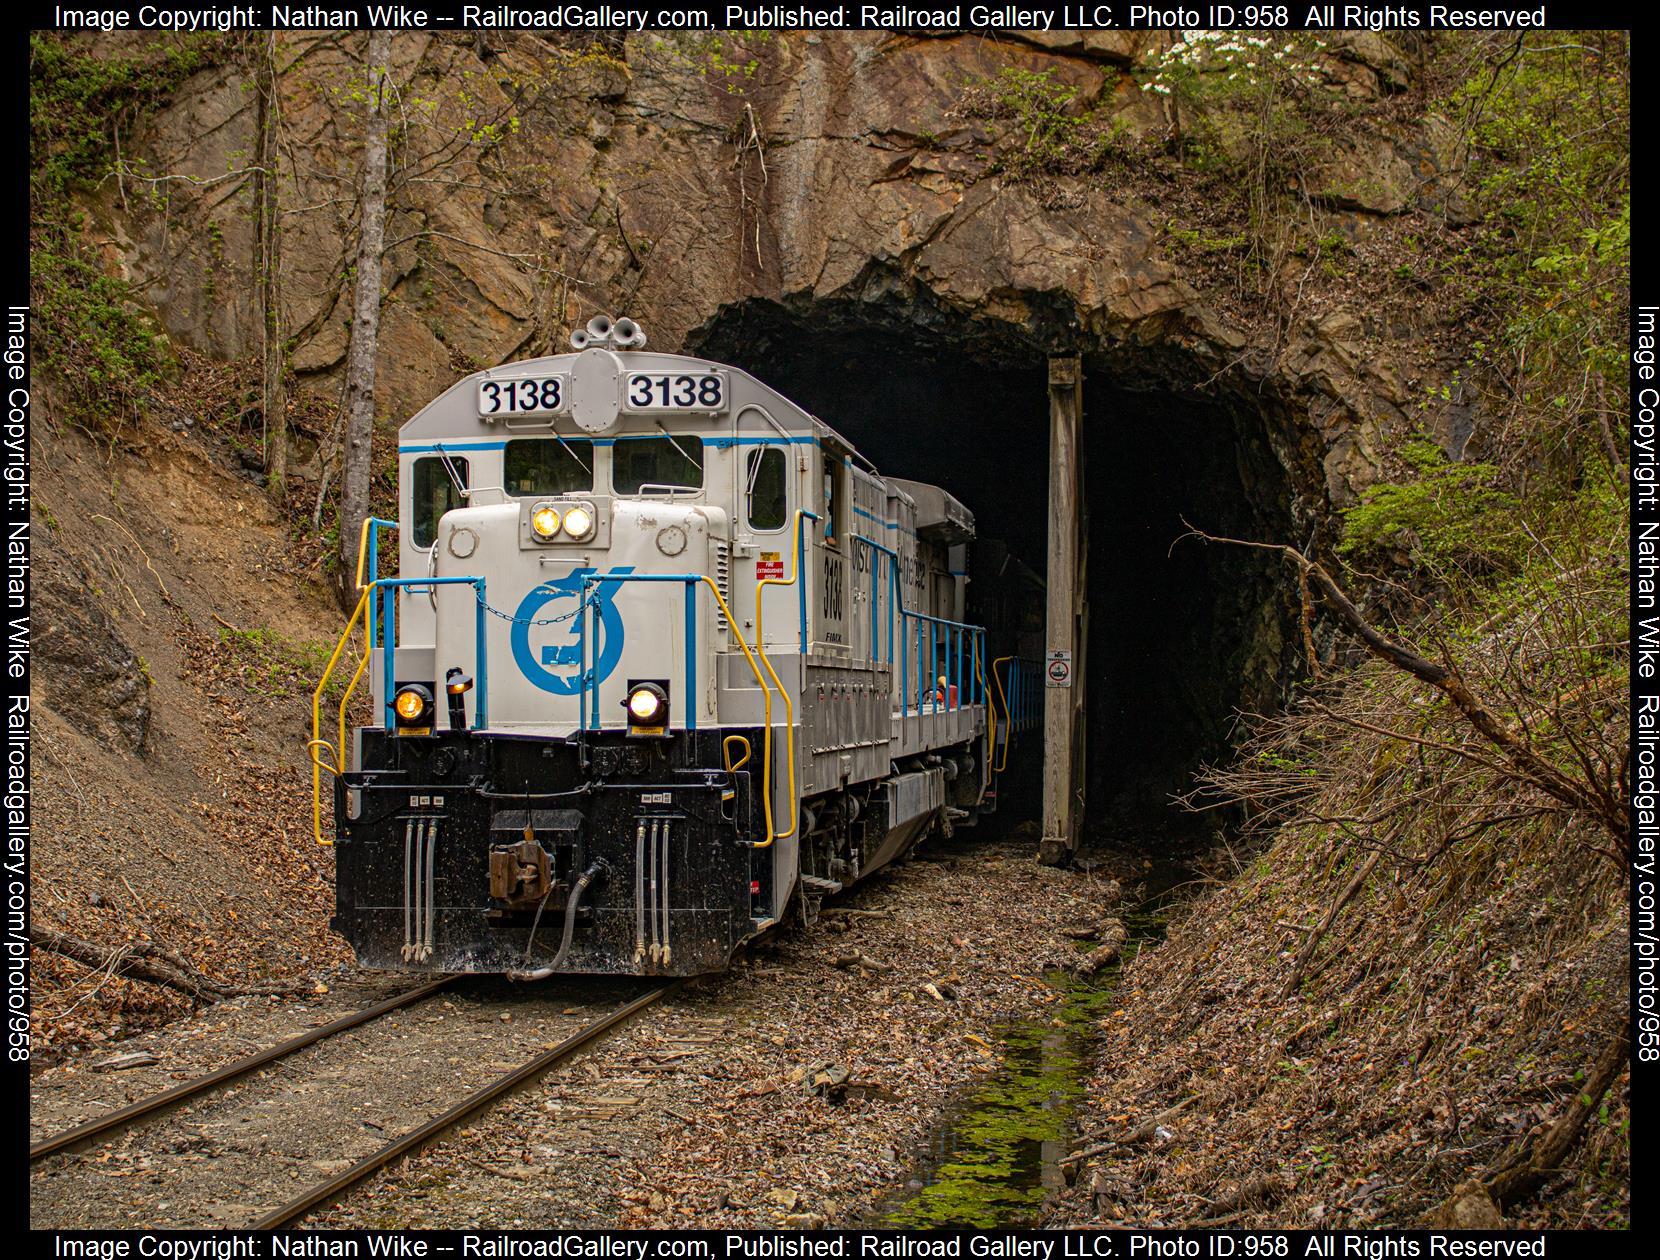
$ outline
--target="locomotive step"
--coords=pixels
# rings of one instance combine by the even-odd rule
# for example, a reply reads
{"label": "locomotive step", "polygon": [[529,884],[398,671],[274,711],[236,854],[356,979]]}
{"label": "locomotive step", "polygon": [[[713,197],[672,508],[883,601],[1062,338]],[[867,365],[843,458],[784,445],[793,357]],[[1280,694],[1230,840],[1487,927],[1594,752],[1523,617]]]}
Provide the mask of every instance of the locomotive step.
{"label": "locomotive step", "polygon": [[833,894],[842,891],[843,885],[839,882],[808,874],[803,873],[799,877],[802,885],[806,891],[820,896]]}

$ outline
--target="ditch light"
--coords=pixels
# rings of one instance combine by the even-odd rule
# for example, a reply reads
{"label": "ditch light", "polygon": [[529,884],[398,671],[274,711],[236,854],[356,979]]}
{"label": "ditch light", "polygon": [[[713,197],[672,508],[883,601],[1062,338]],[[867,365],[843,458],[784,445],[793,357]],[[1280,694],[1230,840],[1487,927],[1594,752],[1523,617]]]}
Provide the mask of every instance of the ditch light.
{"label": "ditch light", "polygon": [[667,737],[670,708],[668,695],[665,682],[642,681],[630,681],[624,703],[627,714],[628,735],[638,737]]}

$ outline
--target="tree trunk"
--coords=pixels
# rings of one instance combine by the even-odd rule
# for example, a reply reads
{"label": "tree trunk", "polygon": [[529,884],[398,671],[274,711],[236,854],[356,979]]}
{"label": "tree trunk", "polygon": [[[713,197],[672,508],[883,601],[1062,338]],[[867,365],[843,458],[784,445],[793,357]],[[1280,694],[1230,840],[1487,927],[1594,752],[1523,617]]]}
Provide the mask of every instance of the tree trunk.
{"label": "tree trunk", "polygon": [[351,604],[357,594],[352,588],[362,521],[369,515],[369,495],[375,414],[375,390],[388,167],[386,77],[389,72],[391,33],[375,30],[369,37],[367,67],[372,95],[363,159],[359,235],[356,263],[354,300],[345,395],[346,428],[339,533],[341,569],[340,588],[344,603]]}
{"label": "tree trunk", "polygon": [[280,995],[307,992],[311,986],[302,981],[264,983],[250,986],[225,983],[206,976],[178,954],[149,942],[130,942],[114,951],[44,925],[31,924],[31,938],[37,946],[71,959],[88,968],[170,988],[200,999],[214,999],[252,994]]}
{"label": "tree trunk", "polygon": [[279,117],[276,76],[276,32],[264,32],[256,48],[257,137],[256,218],[254,241],[254,265],[258,280],[263,339],[262,372],[262,413],[265,419],[267,488],[280,501],[285,494],[288,469],[288,438],[286,418],[285,360],[281,312],[279,147],[277,141]]}
{"label": "tree trunk", "polygon": [[1532,1194],[1562,1164],[1579,1140],[1588,1122],[1596,1113],[1601,1099],[1628,1064],[1630,1052],[1631,1026],[1628,1018],[1607,1045],[1581,1087],[1576,1090],[1562,1114],[1533,1141],[1524,1143],[1507,1157],[1484,1181],[1493,1202],[1501,1207],[1521,1200]]}

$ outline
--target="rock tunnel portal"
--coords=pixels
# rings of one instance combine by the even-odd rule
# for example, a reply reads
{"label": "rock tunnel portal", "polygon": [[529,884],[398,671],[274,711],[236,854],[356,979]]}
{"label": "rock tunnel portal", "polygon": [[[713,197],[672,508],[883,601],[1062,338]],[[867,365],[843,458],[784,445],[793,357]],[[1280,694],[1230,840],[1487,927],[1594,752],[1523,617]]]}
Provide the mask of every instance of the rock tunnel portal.
{"label": "rock tunnel portal", "polygon": [[[1273,561],[1252,551],[1181,539],[1189,523],[1215,535],[1280,540],[1291,536],[1287,476],[1269,446],[1265,417],[1236,400],[1208,399],[1178,383],[1147,389],[1145,372],[1126,372],[1121,349],[1081,356],[1083,493],[1078,547],[1085,607],[1076,658],[1085,686],[1079,834],[1086,840],[1159,844],[1205,825],[1172,803],[1202,764],[1227,754],[1242,712],[1271,712],[1289,685],[1296,631],[1295,606]],[[851,440],[882,472],[943,485],[975,512],[979,539],[1005,544],[1009,555],[1046,580],[1050,499],[1048,357],[1026,327],[917,318],[915,311],[823,302],[802,310],[753,300],[725,309],[693,336],[694,351],[743,367],[813,412]],[[1044,646],[1044,591],[1029,582],[1021,654],[1041,657]],[[990,587],[970,584],[970,620],[982,619]],[[1127,374],[1143,378],[1139,389],[1122,384]],[[1028,814],[1038,808],[1034,784]]]}

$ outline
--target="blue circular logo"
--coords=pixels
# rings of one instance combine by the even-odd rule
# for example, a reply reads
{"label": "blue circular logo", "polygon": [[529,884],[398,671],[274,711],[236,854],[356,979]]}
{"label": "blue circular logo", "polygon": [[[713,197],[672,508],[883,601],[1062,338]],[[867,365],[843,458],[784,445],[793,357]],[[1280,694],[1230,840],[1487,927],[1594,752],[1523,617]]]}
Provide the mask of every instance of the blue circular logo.
{"label": "blue circular logo", "polygon": [[[530,643],[531,622],[544,617],[543,610],[552,604],[569,599],[573,605],[581,598],[584,582],[594,577],[598,570],[580,567],[561,579],[542,583],[526,594],[516,611],[510,635],[514,658],[522,674],[536,687],[558,696],[574,696],[580,692],[581,632],[576,614],[550,628],[559,641],[533,650]],[[614,601],[621,583],[601,580],[590,585],[588,624],[595,632],[587,652],[595,685],[607,679],[620,661],[624,639],[622,619]],[[632,565],[611,571],[618,575],[632,572]],[[559,674],[553,667],[568,671]]]}

